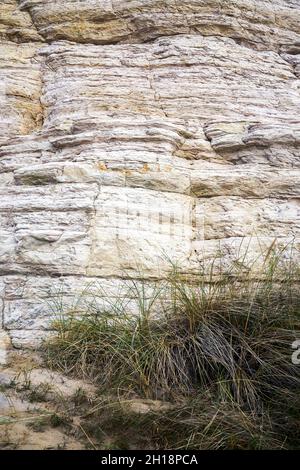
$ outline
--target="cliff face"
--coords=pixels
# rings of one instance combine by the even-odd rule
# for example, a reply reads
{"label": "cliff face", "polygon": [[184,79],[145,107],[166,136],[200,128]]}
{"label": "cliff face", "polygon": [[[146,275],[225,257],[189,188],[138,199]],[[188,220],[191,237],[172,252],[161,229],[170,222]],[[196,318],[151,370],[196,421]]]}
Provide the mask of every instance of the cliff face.
{"label": "cliff face", "polygon": [[225,264],[243,246],[251,245],[247,256],[256,256],[262,245],[268,247],[276,237],[282,245],[299,234],[300,79],[300,0],[64,0],[2,0],[0,7],[0,260],[3,327],[8,330],[15,345],[32,345],[46,333],[50,319],[46,301],[56,290],[70,297],[96,278],[114,297],[123,277],[160,278],[169,269],[169,257],[189,273],[200,263],[218,255]]}

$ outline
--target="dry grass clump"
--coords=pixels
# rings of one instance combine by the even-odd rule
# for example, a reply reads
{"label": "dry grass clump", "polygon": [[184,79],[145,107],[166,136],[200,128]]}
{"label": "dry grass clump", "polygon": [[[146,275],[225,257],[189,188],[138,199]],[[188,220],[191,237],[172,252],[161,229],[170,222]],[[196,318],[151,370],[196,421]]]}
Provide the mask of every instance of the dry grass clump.
{"label": "dry grass clump", "polygon": [[130,289],[137,299],[138,313],[132,313],[125,306],[99,311],[95,306],[81,317],[65,314],[56,325],[58,335],[47,345],[47,357],[50,364],[72,374],[91,377],[98,383],[101,393],[114,392],[120,397],[137,396],[173,402],[172,410],[132,417],[130,412],[118,414],[118,419],[136,429],[141,428],[140,435],[151,435],[152,445],[157,448],[242,448],[267,448],[300,447],[299,417],[300,366],[292,365],[292,344],[300,335],[300,294],[298,286],[298,267],[282,256],[269,252],[263,263],[263,270],[255,277],[250,269],[237,271],[236,266],[225,272],[220,270],[217,277],[213,265],[209,276],[200,273],[190,283],[174,268],[167,282],[157,285],[149,297],[145,284],[132,281]]}

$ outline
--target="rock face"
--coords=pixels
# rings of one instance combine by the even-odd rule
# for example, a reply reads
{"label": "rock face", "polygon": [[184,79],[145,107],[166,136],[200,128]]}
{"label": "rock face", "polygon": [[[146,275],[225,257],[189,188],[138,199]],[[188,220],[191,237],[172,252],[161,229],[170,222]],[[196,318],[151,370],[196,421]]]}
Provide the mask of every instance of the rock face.
{"label": "rock face", "polygon": [[164,276],[170,267],[169,260],[178,263],[185,272],[193,272],[201,262],[219,256],[224,263],[233,257],[244,240],[251,256],[277,239],[283,245],[293,238],[295,245],[299,242],[300,104],[300,0],[81,0],[2,0],[0,7],[0,261],[3,328],[8,329],[14,345],[34,345],[48,332],[50,316],[47,302],[54,291],[62,292],[67,298],[80,291],[86,282],[99,281],[114,297],[125,277],[156,279]]}

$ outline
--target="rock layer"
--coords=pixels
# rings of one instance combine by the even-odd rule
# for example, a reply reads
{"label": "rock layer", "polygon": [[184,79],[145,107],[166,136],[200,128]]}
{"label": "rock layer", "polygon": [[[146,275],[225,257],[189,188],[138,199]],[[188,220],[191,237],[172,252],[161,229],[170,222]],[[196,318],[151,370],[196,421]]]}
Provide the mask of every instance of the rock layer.
{"label": "rock layer", "polygon": [[3,0],[0,7],[0,238],[1,295],[3,327],[9,331],[15,345],[34,345],[51,329],[49,302],[57,291],[68,299],[81,290],[87,282],[102,282],[112,297],[117,296],[122,279],[132,278],[153,280],[166,276],[172,259],[186,272],[193,273],[204,262],[218,256],[226,263],[235,256],[243,243],[248,247],[248,256],[253,257],[276,239],[283,246],[291,240],[299,244],[300,79],[300,5],[298,0],[245,1],[195,0],[99,1]]}

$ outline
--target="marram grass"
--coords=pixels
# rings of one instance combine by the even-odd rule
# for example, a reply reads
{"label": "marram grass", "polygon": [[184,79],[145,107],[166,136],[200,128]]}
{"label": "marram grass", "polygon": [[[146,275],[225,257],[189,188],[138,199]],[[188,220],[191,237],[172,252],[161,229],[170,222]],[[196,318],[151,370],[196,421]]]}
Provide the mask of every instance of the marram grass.
{"label": "marram grass", "polygon": [[[86,424],[96,430],[95,421],[108,428],[114,425],[116,429],[126,429],[127,435],[139,433],[141,445],[163,448],[225,449],[300,448],[300,366],[292,363],[292,343],[300,337],[300,293],[298,283],[298,267],[291,261],[269,254],[259,275],[253,276],[250,268],[242,277],[229,270],[208,277],[201,274],[189,282],[174,268],[167,281],[157,285],[150,297],[144,284],[131,283],[130,290],[135,296],[139,312],[134,314],[121,301],[116,308],[97,310],[95,305],[82,316],[59,312],[60,320],[55,323],[57,334],[46,346],[47,361],[51,366],[77,376],[92,378],[99,385],[99,394],[113,394],[121,399],[137,397],[167,401],[171,405],[170,410],[137,415],[115,404],[99,405]],[[109,419],[105,419],[107,406]]]}

